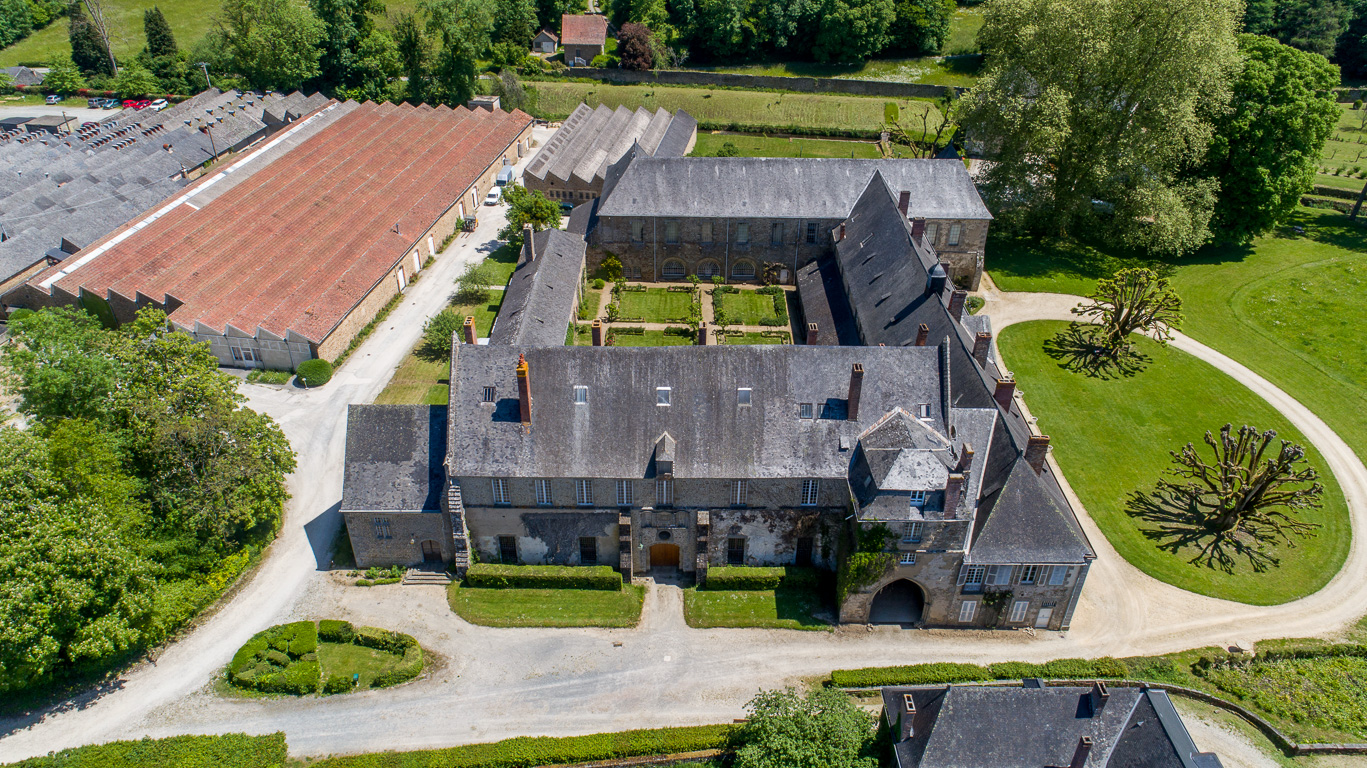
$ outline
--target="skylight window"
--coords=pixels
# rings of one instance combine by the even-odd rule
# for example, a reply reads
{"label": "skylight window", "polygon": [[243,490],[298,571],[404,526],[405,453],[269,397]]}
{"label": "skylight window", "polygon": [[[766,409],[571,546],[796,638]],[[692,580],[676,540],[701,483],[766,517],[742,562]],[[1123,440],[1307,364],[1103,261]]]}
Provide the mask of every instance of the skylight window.
{"label": "skylight window", "polygon": [[671,406],[671,387],[657,387],[656,392],[657,398],[656,402],[657,406]]}
{"label": "skylight window", "polygon": [[577,385],[573,387],[574,396],[574,404],[588,404],[588,387],[584,385]]}
{"label": "skylight window", "polygon": [[799,415],[801,419],[814,419],[814,407],[813,403],[799,403]]}
{"label": "skylight window", "polygon": [[752,403],[752,389],[747,387],[737,389],[737,402],[739,406],[750,406]]}
{"label": "skylight window", "polygon": [[917,418],[922,419],[930,419],[930,405],[927,403],[922,403],[917,405],[916,412],[917,410]]}
{"label": "skylight window", "polygon": [[495,401],[496,389],[492,386],[484,386],[482,394],[482,403],[492,403]]}

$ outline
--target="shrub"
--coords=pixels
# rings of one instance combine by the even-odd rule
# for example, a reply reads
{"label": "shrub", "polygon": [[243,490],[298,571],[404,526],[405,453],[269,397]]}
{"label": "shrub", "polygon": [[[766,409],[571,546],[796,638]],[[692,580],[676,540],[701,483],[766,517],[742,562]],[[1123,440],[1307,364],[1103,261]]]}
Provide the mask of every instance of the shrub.
{"label": "shrub", "polygon": [[537,566],[478,564],[470,567],[466,575],[465,584],[471,587],[496,588],[592,589],[596,590],[619,591],[622,587],[622,575],[607,566]]}
{"label": "shrub", "polygon": [[296,377],[307,387],[316,387],[324,385],[330,381],[333,371],[333,367],[328,361],[320,359],[311,359],[300,363],[296,370]]}
{"label": "shrub", "polygon": [[331,675],[325,680],[322,691],[326,694],[337,694],[349,692],[352,687],[352,678],[345,675]]}
{"label": "shrub", "polygon": [[1363,99],[1356,99],[1353,103],[1353,109],[1356,110],[1361,109],[1363,104]]}
{"label": "shrub", "polygon": [[291,660],[286,652],[272,649],[267,651],[264,655],[265,660],[276,666],[283,668],[289,665]]}
{"label": "shrub", "polygon": [[408,649],[417,645],[416,640],[409,635],[380,628],[363,626],[356,628],[353,643],[359,646],[371,648],[398,655],[405,653]]}
{"label": "shrub", "polygon": [[837,687],[874,687],[896,685],[915,685],[980,681],[988,678],[988,669],[975,664],[941,662],[903,666],[832,671],[831,684]]}
{"label": "shrub", "polygon": [[423,343],[420,351],[423,358],[431,360],[438,360],[449,358],[453,341],[456,335],[462,332],[464,318],[452,309],[446,308],[428,320],[423,327]]}
{"label": "shrub", "polygon": [[263,676],[257,679],[255,687],[259,690],[270,693],[282,693],[296,695],[307,695],[317,692],[320,682],[320,667],[317,661],[299,661],[292,664],[283,671]]}
{"label": "shrub", "polygon": [[265,766],[284,766],[287,761],[287,746],[283,732],[258,737],[235,733],[212,736],[177,736],[168,738],[119,741],[70,749],[22,761],[16,765],[25,768],[73,768],[97,765],[101,768],[145,768],[149,766],[214,766],[218,768],[261,768]]}
{"label": "shrub", "polygon": [[762,567],[729,566],[709,568],[706,578],[705,589],[712,590],[774,590],[784,581],[785,573],[783,567]]}
{"label": "shrub", "polygon": [[606,281],[601,278],[595,278],[592,283],[592,287],[599,290],[603,289],[606,285]]}
{"label": "shrub", "polygon": [[320,641],[344,644],[350,644],[356,634],[350,622],[338,620],[323,620],[319,622],[318,637]]}
{"label": "shrub", "polygon": [[403,659],[401,663],[393,668],[376,676],[371,682],[371,688],[387,687],[411,680],[420,674],[424,666],[424,659],[421,647],[415,642],[403,651]]}
{"label": "shrub", "polygon": [[600,54],[592,58],[590,65],[595,68],[607,68],[611,66],[613,62],[613,57],[606,54]]}
{"label": "shrub", "polygon": [[484,262],[469,265],[457,280],[456,301],[465,304],[480,304],[488,301],[495,279],[491,270]]}

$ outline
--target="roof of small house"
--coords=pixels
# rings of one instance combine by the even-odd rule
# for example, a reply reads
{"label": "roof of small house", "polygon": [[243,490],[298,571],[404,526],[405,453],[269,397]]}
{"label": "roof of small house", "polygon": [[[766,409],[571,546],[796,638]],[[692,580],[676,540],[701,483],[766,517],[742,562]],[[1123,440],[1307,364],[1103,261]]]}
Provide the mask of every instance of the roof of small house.
{"label": "roof of small house", "polygon": [[341,510],[346,511],[440,511],[445,482],[444,463],[446,451],[446,407],[419,405],[353,405],[349,405]]}
{"label": "roof of small house", "polygon": [[562,19],[561,44],[565,46],[580,45],[594,45],[601,46],[605,45],[608,25],[606,17],[598,14],[575,15],[571,14],[563,14]]}
{"label": "roof of small house", "polygon": [[545,39],[558,44],[559,39],[558,35],[551,31],[546,29],[541,29],[534,39],[534,43]]}

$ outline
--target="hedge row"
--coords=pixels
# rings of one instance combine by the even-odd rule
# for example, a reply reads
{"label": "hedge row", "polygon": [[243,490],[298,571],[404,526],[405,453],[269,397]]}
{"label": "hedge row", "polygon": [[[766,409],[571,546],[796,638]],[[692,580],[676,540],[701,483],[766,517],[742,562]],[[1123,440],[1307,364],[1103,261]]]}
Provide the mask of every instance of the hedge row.
{"label": "hedge row", "polygon": [[235,685],[264,692],[304,695],[316,692],[320,681],[321,673],[316,654],[318,641],[317,627],[311,620],[275,626],[256,634],[238,650],[228,668],[228,679]]}
{"label": "hedge row", "polygon": [[776,317],[761,319],[760,324],[764,326],[786,326],[789,322],[786,293],[783,289],[777,286],[766,286],[757,290],[758,293],[771,295]]}
{"label": "hedge row", "polygon": [[1351,200],[1355,201],[1360,193],[1359,190],[1342,189],[1325,185],[1316,184],[1312,188],[1312,194],[1317,196],[1337,198]]}
{"label": "hedge row", "polygon": [[899,685],[924,685],[999,680],[1016,680],[1031,677],[1068,679],[1125,678],[1130,674],[1124,662],[1108,657],[1097,659],[1061,659],[1039,664],[1020,662],[1007,662],[991,664],[986,666],[966,663],[932,663],[890,667],[878,667],[832,671],[830,680],[831,686],[843,688],[857,688]]}
{"label": "hedge row", "polygon": [[724,566],[709,568],[703,588],[709,590],[771,590],[783,585],[794,587],[816,587],[817,575],[815,569],[789,566],[776,567]]}
{"label": "hedge row", "polygon": [[491,588],[590,589],[595,590],[620,591],[622,587],[621,575],[608,566],[540,566],[518,565],[476,564],[468,569],[465,579],[465,586]]}
{"label": "hedge row", "polygon": [[531,766],[571,764],[647,755],[662,755],[722,748],[726,745],[732,725],[712,725],[631,731],[573,737],[519,737],[498,742],[443,749],[395,753],[382,753],[332,758],[311,764],[311,768],[520,768]]}
{"label": "hedge row", "polygon": [[179,736],[154,740],[120,741],[71,749],[14,763],[9,768],[146,768],[151,765],[160,768],[277,768],[284,765],[287,759],[286,739],[283,733],[257,736],[236,733],[212,736]]}

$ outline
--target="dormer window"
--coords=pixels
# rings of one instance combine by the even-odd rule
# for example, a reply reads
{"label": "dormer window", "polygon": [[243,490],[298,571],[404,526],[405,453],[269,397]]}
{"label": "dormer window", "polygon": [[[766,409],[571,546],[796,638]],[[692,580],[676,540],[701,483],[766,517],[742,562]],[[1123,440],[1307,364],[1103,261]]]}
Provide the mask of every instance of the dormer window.
{"label": "dormer window", "polygon": [[926,490],[914,490],[910,492],[910,505],[913,507],[921,507],[924,505],[926,498]]}
{"label": "dormer window", "polygon": [[752,403],[752,389],[747,387],[737,389],[737,402],[739,406],[750,406]]}
{"label": "dormer window", "polygon": [[656,402],[657,406],[671,406],[671,387],[656,387],[656,393],[657,397]]}
{"label": "dormer window", "polygon": [[922,403],[917,405],[916,410],[918,420],[919,419],[930,419],[930,405],[927,403]]}
{"label": "dormer window", "polygon": [[576,385],[573,389],[574,404],[587,404],[588,400],[588,387],[584,385]]}
{"label": "dormer window", "polygon": [[814,419],[814,403],[799,403],[799,417],[802,419]]}

